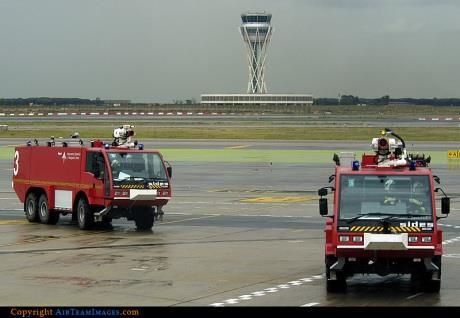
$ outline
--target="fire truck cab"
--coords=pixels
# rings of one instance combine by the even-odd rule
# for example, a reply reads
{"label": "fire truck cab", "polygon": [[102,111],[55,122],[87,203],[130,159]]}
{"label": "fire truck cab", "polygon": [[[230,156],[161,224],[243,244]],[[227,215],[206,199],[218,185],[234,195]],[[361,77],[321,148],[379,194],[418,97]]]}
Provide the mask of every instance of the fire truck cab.
{"label": "fire truck cab", "polygon": [[[437,222],[442,217],[436,214],[436,193],[445,195],[441,198],[441,212],[446,218],[450,210],[450,199],[441,188],[435,188],[435,182],[440,183],[439,178],[433,175],[429,165],[431,158],[424,155],[407,154],[404,140],[389,129],[384,129],[380,138],[374,138],[371,145],[375,154],[363,154],[361,162],[354,160],[345,166],[338,155],[334,155],[335,173],[329,179],[333,186],[318,189],[320,214],[327,218],[325,226],[325,262],[328,292],[344,292],[347,285],[346,279],[356,274],[376,274],[383,276],[390,274],[410,274],[412,283],[428,292],[436,292],[440,290],[441,275],[442,233]],[[333,213],[328,215],[328,203],[325,197],[329,192],[333,193]]]}
{"label": "fire truck cab", "polygon": [[89,229],[97,222],[110,226],[111,220],[123,217],[134,221],[138,230],[150,230],[156,219],[161,219],[163,215],[163,207],[171,198],[171,182],[172,168],[164,160],[160,152],[156,150],[145,150],[142,144],[129,141],[134,134],[130,126],[123,127],[125,135],[114,134],[115,138],[111,145],[95,139],[86,147],[82,141],[57,141],[53,138],[44,145],[39,145],[37,140],[15,148],[12,185],[20,201],[24,203],[25,217],[31,222],[40,222],[46,224],[57,224],[60,215],[72,214],[72,219],[78,222],[79,227],[84,230]]}

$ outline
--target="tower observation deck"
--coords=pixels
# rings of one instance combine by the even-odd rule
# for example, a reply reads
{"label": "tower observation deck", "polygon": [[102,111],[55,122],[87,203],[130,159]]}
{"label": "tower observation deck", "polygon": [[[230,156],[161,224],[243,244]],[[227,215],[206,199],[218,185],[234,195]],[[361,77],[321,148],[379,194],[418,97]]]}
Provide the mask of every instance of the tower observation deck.
{"label": "tower observation deck", "polygon": [[273,29],[271,25],[271,14],[263,13],[245,13],[241,14],[242,24],[240,28],[240,32],[243,38],[245,44],[247,55],[249,71],[249,76],[247,92],[249,94],[263,94],[267,93],[264,75],[267,51],[272,35]]}

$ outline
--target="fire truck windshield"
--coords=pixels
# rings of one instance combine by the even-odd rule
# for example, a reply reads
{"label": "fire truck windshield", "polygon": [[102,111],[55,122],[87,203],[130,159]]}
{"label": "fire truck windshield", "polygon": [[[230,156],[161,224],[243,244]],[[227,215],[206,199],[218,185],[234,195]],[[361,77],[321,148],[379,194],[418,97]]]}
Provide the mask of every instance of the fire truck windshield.
{"label": "fire truck windshield", "polygon": [[160,156],[155,153],[145,153],[123,152],[109,152],[108,154],[112,175],[114,181],[120,181],[129,180],[133,181],[156,180],[167,180],[166,174],[163,163]]}
{"label": "fire truck windshield", "polygon": [[339,218],[347,220],[361,218],[379,218],[387,216],[402,218],[406,217],[409,218],[415,217],[425,219],[432,219],[432,200],[429,177],[425,175],[421,176],[411,175],[400,176],[394,175],[342,175],[340,180],[339,207]]}

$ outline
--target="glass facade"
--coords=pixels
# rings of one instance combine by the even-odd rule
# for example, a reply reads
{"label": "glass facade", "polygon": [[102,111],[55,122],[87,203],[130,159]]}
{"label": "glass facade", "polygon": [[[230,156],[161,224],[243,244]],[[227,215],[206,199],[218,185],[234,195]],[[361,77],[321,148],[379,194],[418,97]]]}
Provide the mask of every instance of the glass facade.
{"label": "glass facade", "polygon": [[201,96],[201,103],[204,104],[228,105],[237,104],[280,104],[278,105],[295,104],[304,105],[313,103],[313,96],[311,95],[268,94],[213,94],[207,95],[205,94]]}
{"label": "glass facade", "polygon": [[270,23],[271,19],[271,15],[267,15],[261,14],[262,15],[250,14],[244,14],[241,16],[243,23]]}

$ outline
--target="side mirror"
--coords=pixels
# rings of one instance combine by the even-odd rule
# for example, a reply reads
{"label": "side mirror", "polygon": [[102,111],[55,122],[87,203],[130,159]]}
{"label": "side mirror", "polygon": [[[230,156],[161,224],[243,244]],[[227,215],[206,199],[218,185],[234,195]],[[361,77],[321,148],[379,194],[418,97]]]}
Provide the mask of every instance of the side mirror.
{"label": "side mirror", "polygon": [[433,178],[436,183],[440,184],[440,178],[438,176],[434,175],[433,174]]}
{"label": "side mirror", "polygon": [[318,195],[322,197],[322,196],[326,196],[328,193],[328,192],[327,188],[322,188],[318,190]]}
{"label": "side mirror", "polygon": [[329,182],[329,183],[333,181],[335,179],[335,175],[333,175],[329,176],[329,180],[328,178]]}
{"label": "side mirror", "polygon": [[167,167],[167,171],[169,178],[172,178],[172,168],[173,167],[169,166]]}
{"label": "side mirror", "polygon": [[326,216],[328,213],[328,202],[326,198],[320,198],[319,201],[319,211],[321,216]]}
{"label": "side mirror", "polygon": [[450,213],[450,198],[448,197],[444,197],[442,198],[441,199],[441,213],[447,215]]}

